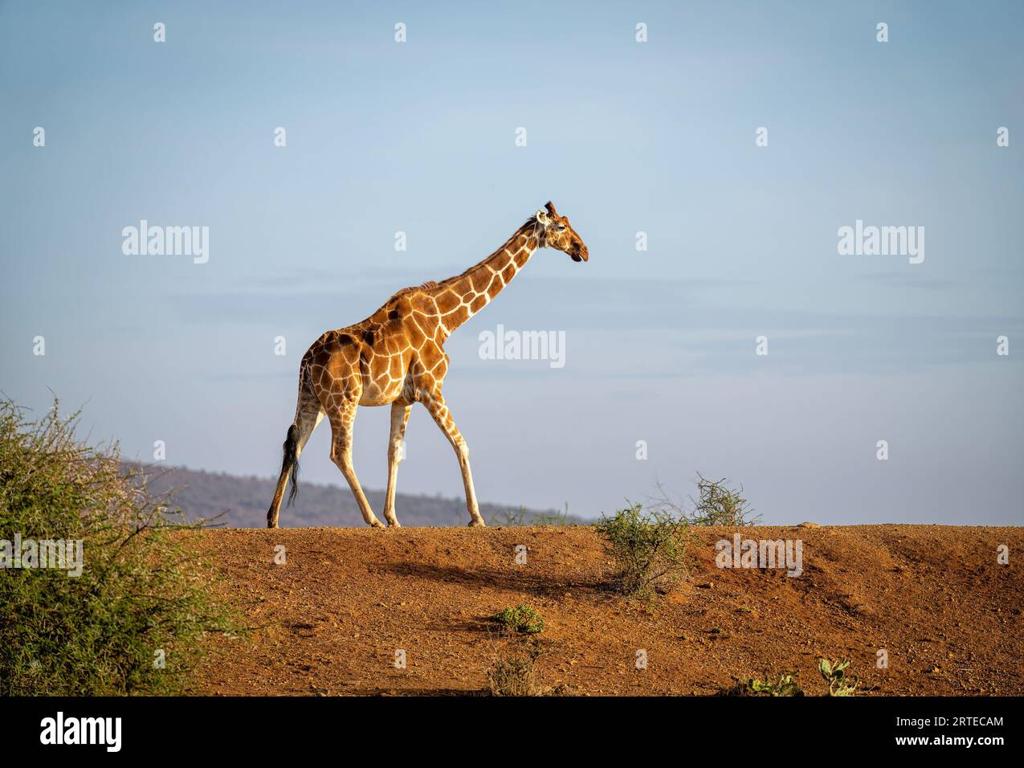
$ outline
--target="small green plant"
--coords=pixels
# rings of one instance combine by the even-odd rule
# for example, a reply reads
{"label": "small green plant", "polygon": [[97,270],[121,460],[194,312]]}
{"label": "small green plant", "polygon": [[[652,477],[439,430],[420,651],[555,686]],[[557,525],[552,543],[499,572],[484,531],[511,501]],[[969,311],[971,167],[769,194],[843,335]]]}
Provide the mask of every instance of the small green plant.
{"label": "small green plant", "polygon": [[742,495],[742,485],[738,488],[729,488],[727,477],[716,481],[709,480],[698,473],[697,490],[697,499],[691,499],[694,505],[694,511],[689,517],[689,522],[695,525],[706,526],[745,526],[752,525],[758,520],[757,516],[753,516],[748,502]]}
{"label": "small green plant", "polygon": [[490,522],[493,525],[508,527],[514,527],[525,526],[527,523],[527,513],[524,507],[521,507],[517,510],[503,510],[499,513],[492,515]]}
{"label": "small green plant", "polygon": [[832,660],[820,657],[818,667],[820,674],[828,685],[828,695],[835,697],[845,697],[854,695],[859,684],[859,680],[854,676],[848,676],[846,671],[851,663],[849,660]]}
{"label": "small green plant", "polygon": [[616,576],[617,587],[625,594],[648,597],[653,589],[661,585],[670,585],[684,569],[686,522],[663,510],[645,510],[641,504],[634,504],[601,521],[596,527],[597,531],[606,541],[606,549],[619,566]]}
{"label": "small green plant", "polygon": [[517,696],[521,697],[538,695],[540,692],[536,683],[536,660],[539,655],[539,650],[534,647],[507,657],[498,658],[486,673],[492,695],[499,696]]}
{"label": "small green plant", "polygon": [[733,527],[754,525],[760,516],[754,515],[746,498],[742,495],[743,488],[730,488],[726,478],[715,481],[706,478],[698,472],[696,499],[691,496],[688,504],[674,500],[659,482],[657,485],[658,494],[650,499],[648,505],[650,509],[676,516],[694,526],[726,526]]}
{"label": "small green plant", "polygon": [[754,694],[775,697],[804,696],[803,692],[796,681],[795,674],[780,674],[777,680],[773,680],[769,677],[762,679],[751,678],[747,683],[747,687]]}
{"label": "small green plant", "polygon": [[736,685],[722,692],[724,695],[739,696],[788,697],[803,697],[804,693],[797,682],[795,673],[780,674],[775,680],[770,676],[766,675],[764,679],[756,678],[750,678],[745,681],[738,681]]}
{"label": "small green plant", "polygon": [[520,604],[514,607],[509,607],[496,614],[494,619],[509,631],[521,634],[540,634],[544,628],[544,621],[540,614],[532,607],[524,604]]}
{"label": "small green plant", "polygon": [[565,503],[562,512],[540,513],[535,515],[530,522],[531,525],[542,526],[569,526],[575,524],[574,519],[569,516],[568,509],[568,503]]}

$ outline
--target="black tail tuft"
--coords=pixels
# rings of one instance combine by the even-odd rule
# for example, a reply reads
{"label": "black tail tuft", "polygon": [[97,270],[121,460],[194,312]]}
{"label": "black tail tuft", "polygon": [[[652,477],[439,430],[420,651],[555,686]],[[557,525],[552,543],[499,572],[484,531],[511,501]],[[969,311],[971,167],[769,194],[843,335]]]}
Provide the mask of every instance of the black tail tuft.
{"label": "black tail tuft", "polygon": [[298,480],[299,466],[296,452],[299,433],[297,426],[293,424],[289,428],[286,439],[283,445],[284,453],[283,464],[285,470],[291,468],[291,485],[287,505],[291,506],[298,491]]}

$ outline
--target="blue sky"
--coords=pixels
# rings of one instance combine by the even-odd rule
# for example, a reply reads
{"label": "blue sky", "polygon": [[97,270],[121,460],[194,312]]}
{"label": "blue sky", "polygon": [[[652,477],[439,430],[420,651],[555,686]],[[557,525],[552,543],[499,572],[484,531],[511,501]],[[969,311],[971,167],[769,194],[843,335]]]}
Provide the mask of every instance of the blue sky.
{"label": "blue sky", "polygon": [[[1022,338],[1024,168],[1017,142],[1024,119],[1024,7],[1017,3],[443,3],[114,3],[0,2],[0,259],[0,389],[21,404],[43,409],[55,391],[68,406],[85,405],[84,427],[94,439],[119,439],[125,456],[147,460],[156,439],[166,442],[168,463],[246,474],[275,475],[284,433],[293,413],[298,359],[320,332],[362,320],[399,287],[453,275],[488,254],[545,201],[553,199],[590,246],[589,264],[542,250],[500,298],[451,337],[447,400],[469,443],[479,498],[595,515],[654,492],[657,481],[685,497],[697,472],[740,482],[763,521],[1022,523],[1023,372],[1017,347]],[[411,419],[399,490],[462,495],[457,463],[438,429],[419,408]],[[124,256],[120,231],[140,221],[210,227],[210,261],[197,266],[188,256]],[[913,266],[905,256],[839,256],[836,229],[856,221],[926,228],[926,259]],[[566,331],[566,365],[480,359],[478,334],[500,324],[510,329]],[[364,487],[382,487],[386,474],[387,409],[360,409],[354,458]],[[302,456],[305,478],[341,483],[323,425]],[[999,335],[1010,337],[1010,356],[995,355]],[[1009,127],[1010,147],[995,146],[998,127]],[[875,459],[880,438],[891,444],[888,462]],[[36,335],[46,337],[46,357],[32,355]],[[46,129],[46,147],[32,146],[34,127]],[[876,42],[876,23],[889,24],[889,42]],[[394,42],[395,23],[407,24],[407,43]],[[408,233],[408,251],[392,247],[398,230]],[[769,337],[769,355],[753,354],[760,335]],[[166,24],[166,43],[152,40],[155,22]],[[273,146],[277,126],[287,130],[287,148]],[[633,39],[637,22],[648,24],[648,42]],[[636,232],[647,232],[649,250],[635,251]],[[635,460],[636,441],[647,441],[648,460]],[[768,147],[754,145],[759,126],[768,128]],[[273,355],[278,335],[287,338],[287,356]],[[527,147],[514,146],[518,127],[527,128]]]}

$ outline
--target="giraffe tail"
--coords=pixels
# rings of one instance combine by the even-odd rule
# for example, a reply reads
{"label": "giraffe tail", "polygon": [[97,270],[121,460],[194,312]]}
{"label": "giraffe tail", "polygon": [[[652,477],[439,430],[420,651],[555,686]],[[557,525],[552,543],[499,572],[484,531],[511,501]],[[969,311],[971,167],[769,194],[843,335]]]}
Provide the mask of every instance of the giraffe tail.
{"label": "giraffe tail", "polygon": [[298,491],[298,482],[299,466],[297,454],[297,448],[299,436],[299,431],[297,425],[293,424],[289,427],[283,447],[283,454],[282,475],[287,477],[290,470],[291,487],[289,493],[287,504],[290,508],[293,503]]}

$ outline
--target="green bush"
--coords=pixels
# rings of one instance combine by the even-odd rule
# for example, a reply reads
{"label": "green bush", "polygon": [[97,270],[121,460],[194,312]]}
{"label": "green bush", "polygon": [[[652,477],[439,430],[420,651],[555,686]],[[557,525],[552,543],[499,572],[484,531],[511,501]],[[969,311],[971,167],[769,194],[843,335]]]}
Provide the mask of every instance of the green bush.
{"label": "green bush", "polygon": [[797,682],[795,673],[780,674],[775,680],[767,674],[764,679],[756,678],[750,678],[745,681],[739,682],[732,688],[723,692],[727,695],[738,696],[787,697],[801,697],[805,695]]}
{"label": "green bush", "polygon": [[568,511],[568,503],[565,503],[562,512],[554,511],[556,512],[535,514],[530,524],[536,526],[550,526],[554,527],[571,526],[579,524],[578,518],[570,515]]}
{"label": "green bush", "polygon": [[657,484],[657,494],[649,500],[648,508],[652,510],[682,519],[691,525],[700,526],[724,526],[733,527],[754,525],[760,517],[753,512],[748,501],[743,495],[743,487],[734,488],[729,486],[726,478],[711,480],[698,473],[697,478],[697,498],[691,496],[688,504],[674,500],[660,483]]}
{"label": "green bush", "polygon": [[150,498],[140,477],[123,475],[115,445],[107,450],[93,449],[75,440],[75,416],[61,419],[57,405],[39,421],[28,421],[11,401],[0,401],[0,547],[11,557],[16,537],[22,541],[82,542],[83,564],[79,577],[54,568],[12,568],[9,557],[0,579],[0,695],[114,695],[176,692],[197,659],[201,637],[206,630],[228,630],[227,614],[209,597],[210,574],[192,553],[187,528],[166,506],[166,500]]}
{"label": "green bush", "polygon": [[686,521],[662,510],[645,510],[641,504],[634,504],[601,521],[595,528],[606,541],[606,548],[617,564],[616,582],[620,590],[630,595],[647,596],[658,586],[671,584],[684,568],[685,538],[688,529]]}
{"label": "green bush", "polygon": [[503,625],[508,631],[523,634],[537,634],[542,632],[544,628],[544,620],[534,608],[524,604],[513,607],[508,607],[495,615],[494,619]]}
{"label": "green bush", "polygon": [[688,518],[693,525],[712,526],[742,526],[753,525],[757,518],[753,516],[748,501],[742,496],[743,488],[734,489],[728,486],[726,477],[714,482],[698,474],[697,487],[698,495],[694,502],[694,511]]}
{"label": "green bush", "polygon": [[516,510],[505,509],[491,515],[488,523],[492,525],[507,527],[534,526],[571,526],[583,524],[582,520],[575,516],[569,515],[567,503],[562,511],[542,512],[529,512],[524,507],[520,507]]}
{"label": "green bush", "polygon": [[506,527],[516,527],[528,525],[528,514],[524,507],[519,507],[519,510],[504,510],[492,516],[488,522],[491,525]]}
{"label": "green bush", "polygon": [[510,696],[517,697],[536,696],[541,694],[541,689],[537,686],[536,675],[536,662],[540,651],[536,648],[529,648],[508,656],[496,659],[487,672],[487,677],[491,694],[495,696]]}

